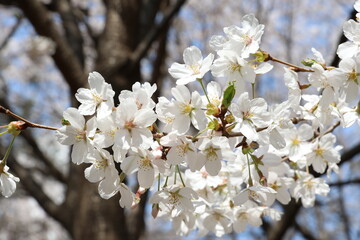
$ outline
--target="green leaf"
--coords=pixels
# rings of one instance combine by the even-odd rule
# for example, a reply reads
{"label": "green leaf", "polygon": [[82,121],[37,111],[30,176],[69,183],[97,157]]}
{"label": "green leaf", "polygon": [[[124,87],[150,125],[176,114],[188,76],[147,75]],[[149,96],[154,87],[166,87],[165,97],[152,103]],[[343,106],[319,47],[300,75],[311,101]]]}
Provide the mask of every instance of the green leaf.
{"label": "green leaf", "polygon": [[230,85],[225,89],[223,97],[222,105],[226,108],[228,108],[230,105],[234,97],[236,92],[235,87],[233,82],[228,84]]}

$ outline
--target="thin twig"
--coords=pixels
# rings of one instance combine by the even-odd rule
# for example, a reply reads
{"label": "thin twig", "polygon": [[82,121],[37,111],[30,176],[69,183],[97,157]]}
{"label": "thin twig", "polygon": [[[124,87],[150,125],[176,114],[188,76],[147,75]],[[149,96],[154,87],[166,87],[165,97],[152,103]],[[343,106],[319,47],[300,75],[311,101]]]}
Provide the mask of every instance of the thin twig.
{"label": "thin twig", "polygon": [[314,72],[314,70],[303,68],[292,64],[279,59],[273,57],[269,54],[266,60],[267,61],[272,61],[277,62],[290,67],[290,69],[296,72]]}
{"label": "thin twig", "polygon": [[137,47],[133,54],[132,54],[131,58],[132,66],[136,64],[145,56],[152,44],[159,35],[161,31],[163,31],[169,23],[179,11],[186,1],[187,0],[178,0],[174,5],[169,7],[164,13],[164,16],[161,22],[153,27],[142,41]]}
{"label": "thin twig", "polygon": [[0,105],[0,113],[2,113],[10,116],[16,119],[24,122],[25,124],[24,129],[28,128],[26,127],[35,128],[40,128],[50,130],[57,130],[59,129],[54,127],[48,126],[47,126],[39,124],[33,123],[18,115],[12,112],[8,109],[7,109]]}
{"label": "thin twig", "polygon": [[20,15],[16,17],[17,19],[17,21],[12,28],[8,34],[4,39],[0,45],[0,51],[5,47],[10,39],[15,33],[20,25],[21,25],[23,18],[23,17],[24,16]]}

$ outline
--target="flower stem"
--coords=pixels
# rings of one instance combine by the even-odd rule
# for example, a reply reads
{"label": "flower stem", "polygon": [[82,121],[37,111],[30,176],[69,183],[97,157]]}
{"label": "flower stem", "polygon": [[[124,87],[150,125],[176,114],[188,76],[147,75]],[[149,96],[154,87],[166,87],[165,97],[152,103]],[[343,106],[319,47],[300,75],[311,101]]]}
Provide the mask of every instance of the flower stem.
{"label": "flower stem", "polygon": [[202,78],[198,78],[197,80],[200,84],[208,101],[210,103],[211,103],[206,91],[205,87],[203,83]]}
{"label": "flower stem", "polygon": [[252,85],[252,99],[256,98],[255,97],[255,83],[250,84]]}
{"label": "flower stem", "polygon": [[182,183],[185,188],[186,186],[182,177],[182,175],[180,169],[178,165],[176,165],[176,168],[179,173],[180,178]]}
{"label": "flower stem", "polygon": [[253,183],[251,175],[250,167],[249,154],[246,154],[247,161],[248,167],[248,173],[249,177],[248,184],[251,186],[249,187],[253,186]]}
{"label": "flower stem", "polygon": [[9,132],[7,130],[1,133],[0,132],[0,136]]}
{"label": "flower stem", "polygon": [[160,191],[160,172],[158,175],[158,191]]}
{"label": "flower stem", "polygon": [[194,136],[193,135],[192,140],[194,140],[203,133],[208,130],[208,127],[200,131]]}
{"label": "flower stem", "polygon": [[8,157],[12,148],[14,141],[16,137],[17,136],[13,136],[13,137],[9,146],[2,161],[3,164],[6,165]]}

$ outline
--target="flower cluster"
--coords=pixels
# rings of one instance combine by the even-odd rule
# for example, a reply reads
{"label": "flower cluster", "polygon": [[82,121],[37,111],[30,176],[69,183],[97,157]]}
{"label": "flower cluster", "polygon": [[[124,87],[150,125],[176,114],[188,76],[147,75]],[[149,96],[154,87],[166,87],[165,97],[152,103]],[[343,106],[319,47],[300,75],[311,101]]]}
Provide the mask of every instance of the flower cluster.
{"label": "flower cluster", "polygon": [[[246,15],[239,26],[225,27],[223,36],[213,36],[210,40],[210,46],[215,51],[204,58],[200,50],[195,45],[185,49],[183,54],[184,64],[174,62],[169,69],[170,75],[176,79],[176,87],[171,89],[172,98],[160,97],[156,104],[152,99],[157,85],[135,83],[131,91],[123,90],[119,95],[119,105],[114,105],[114,91],[99,73],[95,72],[89,74],[89,89],[79,89],[76,98],[81,104],[78,109],[70,108],[64,112],[63,127],[56,132],[59,142],[66,145],[73,145],[71,157],[74,164],[89,163],[84,176],[91,182],[97,183],[100,196],[106,199],[120,193],[120,207],[132,207],[138,203],[140,194],[149,189],[154,192],[149,201],[153,206],[153,217],[160,216],[172,221],[174,230],[181,236],[197,229],[201,236],[212,231],[217,237],[227,233],[244,231],[247,225],[260,226],[264,215],[278,221],[282,214],[273,207],[276,201],[286,205],[293,198],[302,202],[304,207],[310,207],[314,205],[316,195],[326,196],[330,190],[324,179],[313,176],[338,170],[341,147],[336,145],[336,137],[331,132],[339,125],[346,128],[359,119],[358,97],[360,69],[360,22],[351,20],[344,24],[344,32],[349,41],[339,46],[338,53],[341,60],[338,68],[327,66],[320,53],[313,48],[314,57],[303,62],[307,68],[284,68],[284,78],[288,91],[288,99],[282,103],[269,105],[264,98],[255,98],[248,90],[256,84],[257,76],[268,73],[273,67],[269,62],[272,58],[259,48],[264,28],[253,15]],[[124,181],[126,177],[135,173],[140,187],[136,195]],[[206,73],[227,83],[224,90],[218,82],[211,81],[204,87],[203,78]],[[307,82],[300,83],[297,71],[305,70],[309,72]],[[198,83],[204,92],[192,91],[186,85]],[[303,89],[312,87],[317,94],[304,94]],[[360,11],[360,0],[354,6]]]}

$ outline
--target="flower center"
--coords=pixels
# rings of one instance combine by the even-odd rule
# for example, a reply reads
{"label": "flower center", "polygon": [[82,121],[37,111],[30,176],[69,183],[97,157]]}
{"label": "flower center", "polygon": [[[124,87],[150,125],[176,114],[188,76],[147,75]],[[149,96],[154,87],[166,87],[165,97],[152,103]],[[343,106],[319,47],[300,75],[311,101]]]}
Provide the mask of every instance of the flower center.
{"label": "flower center", "polygon": [[245,45],[247,46],[251,44],[253,40],[249,35],[246,35],[244,38]]}
{"label": "flower center", "polygon": [[229,70],[232,72],[240,71],[240,70],[242,66],[240,64],[236,63],[232,63],[231,65],[230,63]]}
{"label": "flower center", "polygon": [[189,104],[184,104],[183,108],[182,113],[188,115],[190,112],[191,114],[192,109],[193,109],[191,105]]}
{"label": "flower center", "polygon": [[175,205],[177,205],[179,201],[180,198],[178,193],[174,192],[171,192],[170,194],[169,203]]}
{"label": "flower center", "polygon": [[319,148],[315,149],[316,156],[317,155],[323,157],[323,152],[324,154],[325,150],[326,149]]}
{"label": "flower center", "polygon": [[98,169],[105,168],[108,166],[108,162],[107,159],[103,158],[100,160],[96,160],[94,163],[94,167]]}
{"label": "flower center", "polygon": [[348,80],[350,81],[354,81],[356,84],[357,82],[358,73],[357,73],[354,71],[348,74]]}
{"label": "flower center", "polygon": [[97,92],[93,91],[91,92],[93,100],[95,101],[96,105],[99,105],[102,101],[103,103],[103,100],[99,94]]}
{"label": "flower center", "polygon": [[214,161],[218,160],[218,156],[216,152],[217,149],[212,146],[206,149],[206,156],[209,162],[210,161]]}
{"label": "flower center", "polygon": [[141,159],[139,165],[139,167],[143,169],[148,170],[154,167],[152,165],[151,159],[147,158],[149,157],[145,157]]}
{"label": "flower center", "polygon": [[293,145],[299,145],[300,144],[300,140],[298,139],[293,139],[292,142]]}
{"label": "flower center", "polygon": [[190,68],[193,72],[192,76],[193,75],[201,74],[200,73],[200,65],[198,64],[192,64],[194,65],[190,65]]}
{"label": "flower center", "polygon": [[129,121],[126,121],[124,127],[125,128],[129,130],[130,130],[136,127],[136,126],[133,121],[133,120]]}
{"label": "flower center", "polygon": [[78,142],[79,142],[86,139],[86,132],[83,130],[79,131],[78,130],[76,137],[75,137]]}

